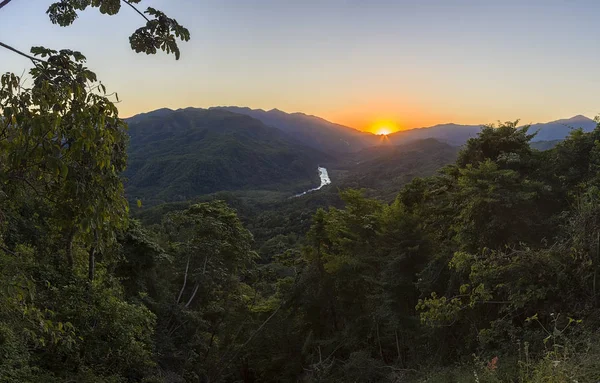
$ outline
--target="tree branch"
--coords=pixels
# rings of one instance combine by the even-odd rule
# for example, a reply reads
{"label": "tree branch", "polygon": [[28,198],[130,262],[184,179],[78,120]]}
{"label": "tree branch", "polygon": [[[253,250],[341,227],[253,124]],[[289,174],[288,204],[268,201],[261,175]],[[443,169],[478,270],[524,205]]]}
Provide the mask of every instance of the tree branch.
{"label": "tree branch", "polygon": [[0,245],[0,250],[1,250],[11,255],[16,256],[16,253],[5,247]]}
{"label": "tree branch", "polygon": [[[18,50],[17,49],[10,46],[1,42],[0,43],[0,47],[7,49],[16,53],[31,60],[35,65],[36,62],[40,62],[45,63],[45,61],[43,60],[30,55]],[[10,0],[4,0],[7,1],[12,1]]]}
{"label": "tree branch", "polygon": [[1,9],[13,0],[2,0],[4,1],[0,2],[0,9]]}
{"label": "tree branch", "polygon": [[147,21],[150,22],[151,20],[145,15],[136,7],[129,1],[125,0],[122,0],[133,9]]}

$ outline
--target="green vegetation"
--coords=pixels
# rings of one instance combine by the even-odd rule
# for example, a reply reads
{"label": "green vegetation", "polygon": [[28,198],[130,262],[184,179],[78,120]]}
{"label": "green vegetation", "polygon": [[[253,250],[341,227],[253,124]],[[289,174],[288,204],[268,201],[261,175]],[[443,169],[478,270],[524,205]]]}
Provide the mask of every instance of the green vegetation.
{"label": "green vegetation", "polygon": [[547,150],[552,148],[562,141],[563,140],[554,140],[550,141],[541,141],[533,142],[531,143],[531,147],[538,150]]}
{"label": "green vegetation", "polygon": [[[116,166],[124,155],[125,135],[105,127],[97,132],[117,146],[78,157],[62,154],[68,170],[44,160],[48,167],[7,159],[37,141],[35,119],[26,121],[31,130],[16,129],[12,118],[4,118],[3,150],[2,246],[0,252],[2,287],[1,323],[2,381],[164,382],[289,381],[568,382],[591,382],[598,379],[599,340],[593,333],[598,323],[597,271],[598,247],[598,177],[600,127],[589,134],[577,131],[554,148],[543,152],[530,148],[531,134],[512,123],[485,128],[437,175],[411,180],[389,205],[350,188],[332,200],[333,188],[301,198],[280,200],[270,212],[262,209],[277,199],[278,192],[224,192],[200,197],[195,201],[138,209],[147,226],[128,219]],[[106,193],[82,199],[76,191],[96,182]],[[6,76],[2,100],[10,100],[14,77]],[[423,142],[425,152],[446,147],[436,141]],[[86,132],[63,149],[85,146]],[[85,171],[66,160],[90,161]],[[364,154],[366,164],[381,159]],[[68,125],[63,130],[72,134],[79,132]],[[93,161],[110,163],[94,168]]]}
{"label": "green vegetation", "polygon": [[349,188],[364,189],[367,196],[375,197],[388,201],[393,201],[401,188],[415,178],[434,175],[440,168],[455,161],[459,148],[449,145],[433,139],[425,139],[398,146],[388,145],[376,146],[347,156],[336,168],[344,172],[336,177],[336,185],[343,189]]}
{"label": "green vegetation", "polygon": [[[384,148],[384,157],[366,158],[363,167],[343,169],[347,177],[379,169],[385,155],[393,164],[432,151],[443,153],[420,168],[425,173],[451,155],[456,161],[432,176],[411,179],[389,204],[386,199],[396,184],[370,181],[369,188],[380,189],[382,200],[366,197],[362,191],[347,188],[338,195],[332,186],[302,198],[284,199],[285,191],[228,191],[147,209],[137,207],[144,224],[130,217],[121,177],[127,163],[125,123],[79,52],[36,48],[30,88],[12,73],[1,76],[0,87],[0,382],[320,382],[597,382],[600,378],[599,298],[600,232],[600,124],[591,132],[576,131],[546,152],[530,148],[533,134],[513,123],[485,127],[457,155],[435,141],[424,142],[423,152]],[[177,54],[173,38],[188,36],[177,23],[154,10],[147,11],[159,20],[151,20],[132,43],[134,49],[154,53],[157,47]],[[101,13],[118,13],[118,2],[63,1],[51,7],[50,18],[66,25],[86,6],[100,7]],[[248,133],[267,129],[255,120],[211,110],[201,118],[242,121]],[[170,125],[175,130],[187,125],[190,134],[209,134],[184,119]],[[235,139],[237,128],[229,141],[238,149],[253,136],[243,135]],[[402,164],[379,176],[389,178],[406,170]],[[159,145],[155,136],[147,150]],[[284,144],[275,137],[273,149]]]}
{"label": "green vegetation", "polygon": [[182,110],[152,113],[132,119],[129,124],[129,132],[131,139],[128,168],[124,175],[129,179],[126,184],[128,193],[131,197],[141,199],[145,205],[154,205],[165,202],[184,201],[200,195],[227,190],[252,189],[285,190],[290,195],[310,188],[318,182],[317,165],[332,159],[327,155],[299,144],[278,129],[266,126],[259,121],[247,116],[216,109],[207,110],[190,108]]}

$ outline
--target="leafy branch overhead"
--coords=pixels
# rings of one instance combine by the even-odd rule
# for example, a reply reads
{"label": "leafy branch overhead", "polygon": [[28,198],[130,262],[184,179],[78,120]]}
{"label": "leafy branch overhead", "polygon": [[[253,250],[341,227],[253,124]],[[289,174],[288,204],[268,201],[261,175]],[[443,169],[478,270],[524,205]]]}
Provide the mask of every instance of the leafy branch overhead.
{"label": "leafy branch overhead", "polygon": [[[125,169],[127,140],[126,125],[118,116],[118,111],[104,85],[98,81],[96,75],[85,66],[86,57],[76,51],[65,49],[59,51],[40,47],[32,47],[30,55],[0,41],[0,46],[31,60],[33,64],[31,71],[32,85],[27,88],[18,76],[8,73],[1,77],[0,98],[0,193],[13,201],[31,192],[37,203],[45,204],[48,211],[52,211],[53,226],[60,232],[65,259],[71,271],[77,262],[75,245],[79,240],[86,243],[89,257],[89,280],[93,282],[95,274],[95,255],[113,243],[116,230],[126,226],[128,206],[123,194],[123,185],[119,174]],[[142,0],[122,1],[145,19],[146,26],[139,28],[130,38],[132,47],[136,52],[155,53],[159,49],[174,54],[178,60],[180,55],[176,40],[189,41],[189,31],[157,9],[149,8],[143,13],[134,6]],[[54,3],[46,10],[52,23],[67,27],[75,21],[79,13],[89,7],[98,8],[102,14],[115,15],[121,10],[121,0],[61,0]],[[1,10],[13,0],[0,1]]]}
{"label": "leafy branch overhead", "polygon": [[159,49],[169,54],[173,53],[176,59],[180,59],[180,51],[176,40],[189,41],[190,37],[190,31],[178,23],[175,19],[167,17],[164,13],[151,7],[142,12],[133,4],[140,4],[141,0],[63,0],[53,3],[48,9],[47,13],[52,23],[62,26],[69,26],[77,19],[78,13],[85,10],[89,7],[98,8],[102,14],[115,15],[121,10],[122,3],[127,4],[145,19],[146,24],[135,31],[129,38],[132,49],[138,53],[155,54]]}

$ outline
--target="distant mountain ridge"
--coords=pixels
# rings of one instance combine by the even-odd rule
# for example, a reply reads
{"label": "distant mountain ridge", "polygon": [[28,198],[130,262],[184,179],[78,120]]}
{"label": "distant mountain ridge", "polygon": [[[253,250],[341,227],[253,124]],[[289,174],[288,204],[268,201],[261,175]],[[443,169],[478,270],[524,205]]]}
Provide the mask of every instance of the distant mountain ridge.
{"label": "distant mountain ridge", "polygon": [[451,123],[446,124],[440,124],[430,127],[418,128],[400,131],[388,135],[390,142],[395,145],[399,145],[413,141],[423,140],[431,138],[457,146],[464,144],[468,139],[476,136],[481,129],[482,125],[462,125]]}
{"label": "distant mountain ridge", "polygon": [[[322,118],[301,113],[287,113],[277,109],[267,111],[260,109],[252,109],[245,107],[215,107],[217,108],[251,116],[260,120],[267,125],[278,128],[286,132],[304,144],[327,152],[331,151],[339,153],[353,153],[372,146],[377,146],[381,143],[376,135],[364,132],[342,125],[330,122]],[[484,124],[472,125],[466,125],[451,123],[447,123],[426,127],[399,131],[388,135],[389,143],[396,145],[432,138],[456,146],[462,146],[468,139],[476,136]],[[529,132],[538,132],[532,141],[553,141],[565,139],[573,129],[581,128],[585,132],[592,131],[596,126],[596,121],[580,114],[570,118],[543,123],[531,124]]]}
{"label": "distant mountain ridge", "polygon": [[[279,129],[300,143],[323,152],[333,154],[354,153],[373,146],[379,146],[383,143],[380,137],[371,133],[365,132],[346,126],[328,121],[320,117],[297,112],[289,113],[276,109],[267,110],[233,106],[217,106],[207,110],[222,110],[249,116],[260,121],[265,125]],[[464,125],[452,123],[447,123],[427,127],[410,129],[396,132],[388,135],[387,144],[398,145],[431,138],[456,146],[462,146],[468,139],[476,136],[484,124],[476,125]],[[562,140],[568,136],[572,129],[582,128],[584,132],[592,131],[597,125],[594,120],[582,115],[577,115],[570,118],[543,123],[535,123],[530,126],[529,133],[537,132],[533,142]],[[130,123],[142,121],[150,116],[163,116],[174,111],[166,107],[155,111],[137,115],[127,119]],[[204,109],[194,108],[180,109],[182,110]]]}
{"label": "distant mountain ridge", "polygon": [[[393,133],[388,136],[391,142],[396,145],[413,141],[431,138],[454,145],[462,145],[470,138],[475,137],[483,125],[461,125],[451,123],[447,124],[442,124],[429,127],[406,130]],[[530,125],[529,133],[537,133],[532,142],[562,140],[567,137],[572,130],[580,128],[585,132],[592,131],[597,125],[594,120],[582,115],[577,115],[570,118],[553,121],[545,123],[538,123]]]}
{"label": "distant mountain ridge", "polygon": [[568,119],[562,119],[546,123],[531,124],[529,131],[532,132],[538,132],[532,141],[550,141],[561,140],[567,137],[571,130],[580,128],[585,132],[589,132],[595,129],[597,124],[594,120],[582,115],[577,115]]}
{"label": "distant mountain ridge", "polygon": [[342,153],[355,152],[367,147],[376,145],[378,140],[377,136],[371,133],[361,131],[339,124],[331,122],[319,117],[300,113],[287,113],[277,109],[272,109],[268,111],[260,109],[251,109],[246,107],[226,106],[210,108],[215,109],[225,110],[236,113],[248,115],[261,121],[266,125],[277,128],[285,132],[303,144],[325,152]]}

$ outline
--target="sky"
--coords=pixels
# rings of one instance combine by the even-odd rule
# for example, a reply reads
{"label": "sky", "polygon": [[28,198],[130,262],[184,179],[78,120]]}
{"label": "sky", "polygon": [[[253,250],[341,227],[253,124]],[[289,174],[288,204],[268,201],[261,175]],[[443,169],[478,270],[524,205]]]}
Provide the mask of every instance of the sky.
{"label": "sky", "polygon": [[[0,41],[25,51],[34,45],[79,50],[87,56],[89,65],[110,91],[117,91],[122,102],[118,105],[122,117],[161,108],[205,107],[230,105],[308,113],[362,130],[378,129],[384,125],[394,130],[422,127],[443,123],[478,124],[519,119],[524,123],[545,122],[582,114],[593,118],[600,110],[598,92],[600,88],[600,1],[594,0],[262,0],[143,0],[139,7],[154,6],[190,29],[192,41],[180,44],[182,55],[179,61],[165,54],[148,56],[130,51],[128,37],[144,20],[126,6],[117,16],[104,16],[95,9],[84,11],[72,26],[63,28],[51,24],[45,12],[52,0],[14,0],[0,11]],[[28,60],[0,48],[0,71],[20,74],[30,66]]]}

